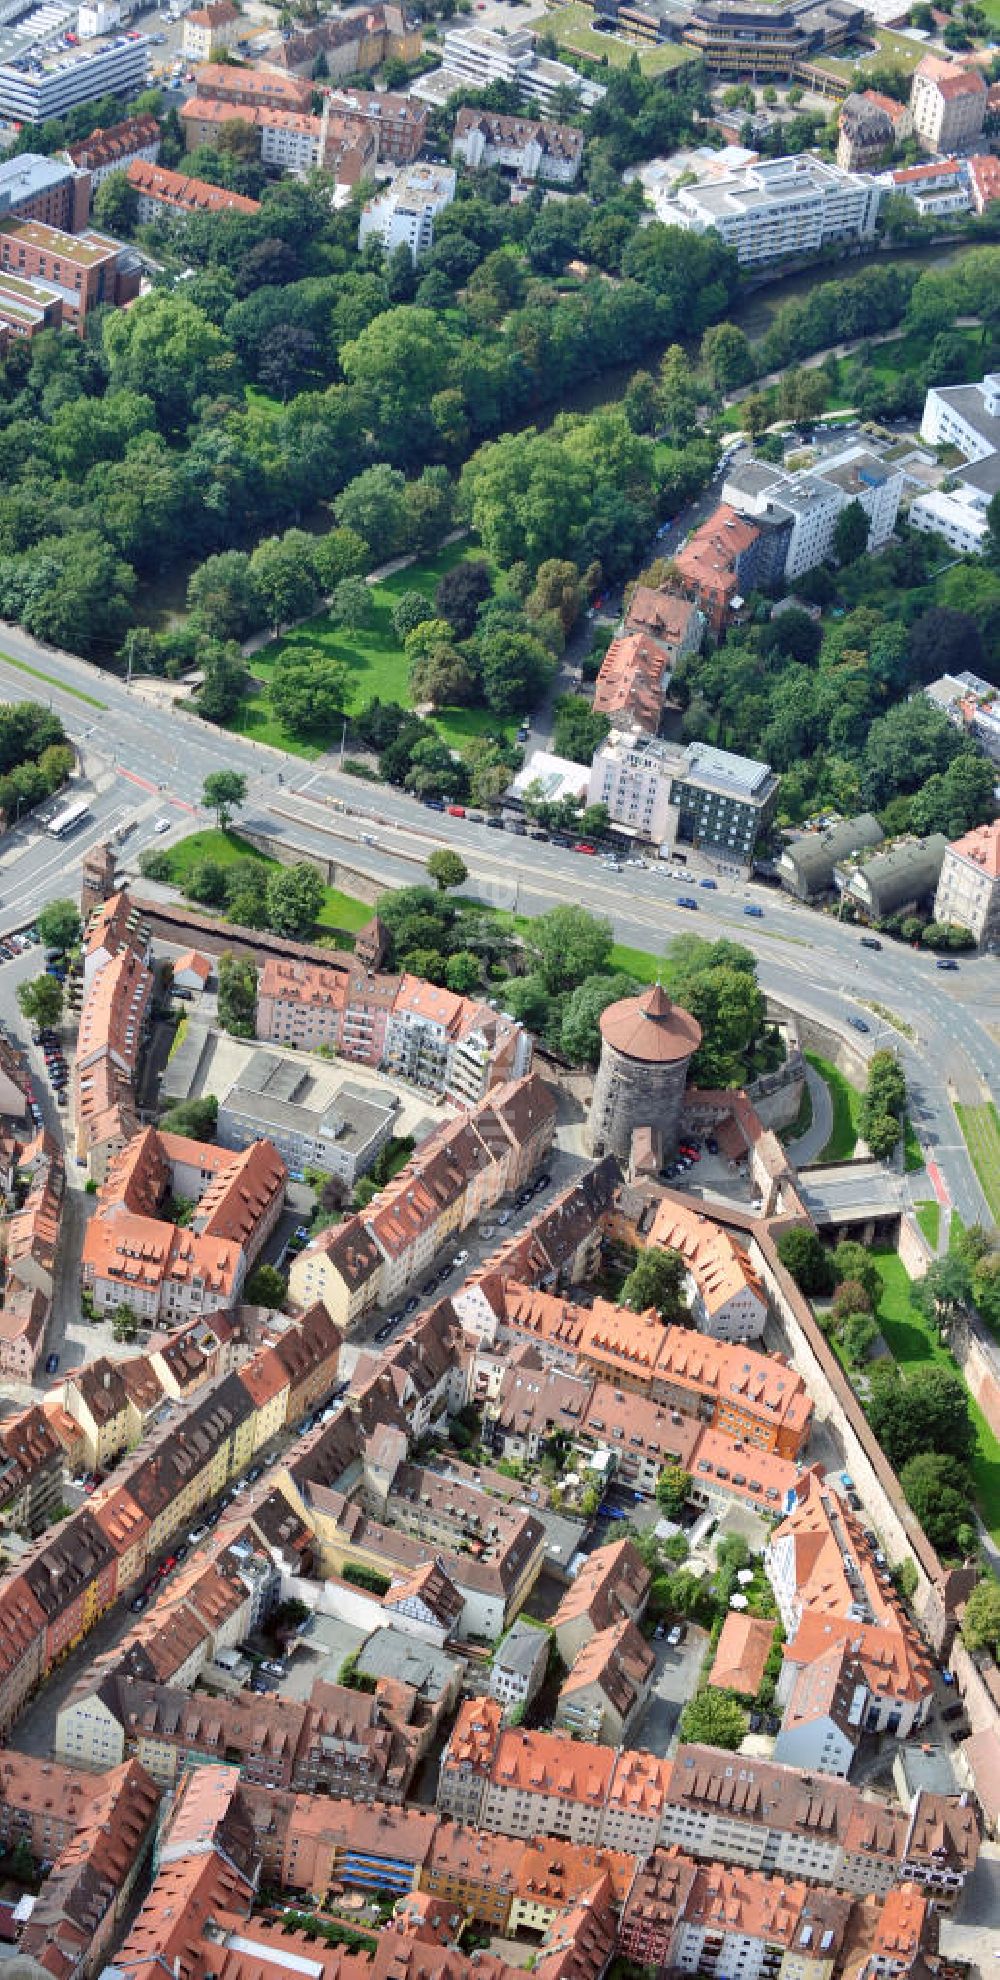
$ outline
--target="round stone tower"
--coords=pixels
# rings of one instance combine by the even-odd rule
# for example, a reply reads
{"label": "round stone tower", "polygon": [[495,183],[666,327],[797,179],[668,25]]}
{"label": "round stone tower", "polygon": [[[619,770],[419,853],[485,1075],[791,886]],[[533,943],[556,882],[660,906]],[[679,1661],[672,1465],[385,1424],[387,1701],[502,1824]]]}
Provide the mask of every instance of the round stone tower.
{"label": "round stone tower", "polygon": [[664,1153],[672,1152],[676,1145],[689,1064],[702,1039],[699,1023],[686,1011],[673,1003],[658,983],[640,995],[611,1004],[601,1016],[602,1048],[588,1124],[589,1141],[595,1154],[612,1154],[628,1164],[635,1129],[651,1129],[660,1137]]}

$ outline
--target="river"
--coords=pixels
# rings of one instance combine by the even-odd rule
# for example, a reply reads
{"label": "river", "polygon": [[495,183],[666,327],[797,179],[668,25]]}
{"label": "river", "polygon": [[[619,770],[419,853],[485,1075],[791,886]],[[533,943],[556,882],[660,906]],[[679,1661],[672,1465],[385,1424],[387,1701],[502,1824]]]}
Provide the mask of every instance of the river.
{"label": "river", "polygon": [[[734,305],[726,319],[744,330],[751,343],[763,340],[777,310],[786,303],[806,296],[822,282],[847,279],[869,267],[893,265],[943,268],[963,252],[974,251],[973,244],[958,243],[943,248],[932,246],[896,249],[847,259],[833,267],[827,264],[786,274],[753,290]],[[637,367],[655,371],[663,350],[655,350],[641,360],[613,367],[567,392],[558,407],[545,408],[536,416],[535,424],[547,425],[560,411],[590,411],[623,395]],[[681,340],[694,352],[700,339]]]}

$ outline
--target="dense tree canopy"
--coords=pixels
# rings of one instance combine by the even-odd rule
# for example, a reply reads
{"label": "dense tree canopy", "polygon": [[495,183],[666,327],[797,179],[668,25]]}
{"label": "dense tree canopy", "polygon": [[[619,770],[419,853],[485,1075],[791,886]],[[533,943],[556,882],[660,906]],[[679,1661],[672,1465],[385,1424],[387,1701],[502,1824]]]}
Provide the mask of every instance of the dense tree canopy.
{"label": "dense tree canopy", "polygon": [[873,1364],[869,1413],[873,1428],[894,1467],[899,1471],[910,1459],[930,1451],[967,1462],[975,1443],[975,1428],[970,1415],[967,1390],[960,1376],[945,1367],[934,1365],[914,1368],[905,1377],[894,1362]]}
{"label": "dense tree canopy", "polygon": [[682,1295],[686,1274],[685,1264],[680,1254],[672,1250],[649,1247],[639,1254],[621,1289],[620,1302],[640,1314],[654,1307],[665,1322],[677,1322],[685,1310]]}

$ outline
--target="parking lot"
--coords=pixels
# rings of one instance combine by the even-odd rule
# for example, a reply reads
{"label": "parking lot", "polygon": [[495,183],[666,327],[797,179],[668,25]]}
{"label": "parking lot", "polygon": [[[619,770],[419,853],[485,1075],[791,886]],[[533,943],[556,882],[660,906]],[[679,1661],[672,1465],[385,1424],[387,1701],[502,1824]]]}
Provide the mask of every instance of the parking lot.
{"label": "parking lot", "polygon": [[677,1725],[683,1706],[694,1696],[706,1650],[707,1632],[698,1626],[687,1624],[683,1644],[671,1647],[664,1638],[652,1641],[658,1664],[652,1690],[642,1717],[630,1731],[626,1744],[662,1757],[668,1754],[675,1737]]}

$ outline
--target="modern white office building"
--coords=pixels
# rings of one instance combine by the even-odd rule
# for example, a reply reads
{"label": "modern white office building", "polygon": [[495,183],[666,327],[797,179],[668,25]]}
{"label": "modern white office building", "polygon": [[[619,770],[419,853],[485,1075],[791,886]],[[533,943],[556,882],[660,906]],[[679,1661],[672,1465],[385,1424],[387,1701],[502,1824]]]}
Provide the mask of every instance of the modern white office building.
{"label": "modern white office building", "polygon": [[735,249],[741,265],[756,265],[816,251],[832,243],[859,244],[873,236],[883,190],[873,179],[846,171],[808,152],[799,156],[757,161],[728,178],[679,187],[671,198],[658,203],[660,220],[701,234],[713,229]]}
{"label": "modern white office building", "polygon": [[581,108],[590,109],[604,97],[604,87],[585,78],[568,65],[535,55],[535,35],[524,26],[503,34],[475,25],[450,27],[444,38],[442,67],[417,80],[412,95],[438,105],[465,86],[480,90],[499,80],[515,84],[524,100],[535,102],[544,110],[551,110],[562,90],[567,89],[575,95]]}
{"label": "modern white office building", "polygon": [[965,487],[951,491],[943,489],[930,490],[914,499],[908,513],[909,523],[915,530],[940,535],[958,555],[980,555],[988,529],[988,499],[980,492]]}
{"label": "modern white office building", "polygon": [[792,473],[756,460],[731,470],[723,486],[721,499],[745,516],[777,521],[790,516],[792,525],[786,551],[783,576],[789,582],[833,555],[837,519],[845,507],[857,500],[869,518],[869,551],[878,550],[888,541],[894,529],[904,482],[903,471],[889,465],[863,447],[855,446],[824,460],[818,468]]}
{"label": "modern white office building", "polygon": [[955,446],[971,462],[983,461],[1000,451],[1000,372],[984,375],[980,384],[935,387],[928,390],[920,429],[921,439],[936,446]]}
{"label": "modern white office building", "polygon": [[385,191],[368,202],[363,209],[359,224],[359,246],[374,234],[382,239],[387,255],[404,245],[415,262],[433,246],[435,218],[454,200],[457,180],[454,168],[415,163],[398,172]]}
{"label": "modern white office building", "polygon": [[952,447],[965,456],[965,464],[949,469],[949,479],[958,485],[954,489],[930,491],[915,498],[908,515],[913,527],[940,534],[960,554],[980,554],[986,534],[988,507],[993,496],[1000,491],[1000,373],[990,373],[978,384],[936,387],[928,390],[920,430],[921,438],[933,447]]}
{"label": "modern white office building", "polygon": [[145,86],[149,63],[149,38],[141,34],[133,38],[121,34],[98,45],[84,48],[48,50],[37,47],[9,62],[0,63],[0,117],[35,123],[62,116],[76,105],[111,93],[127,99]]}

